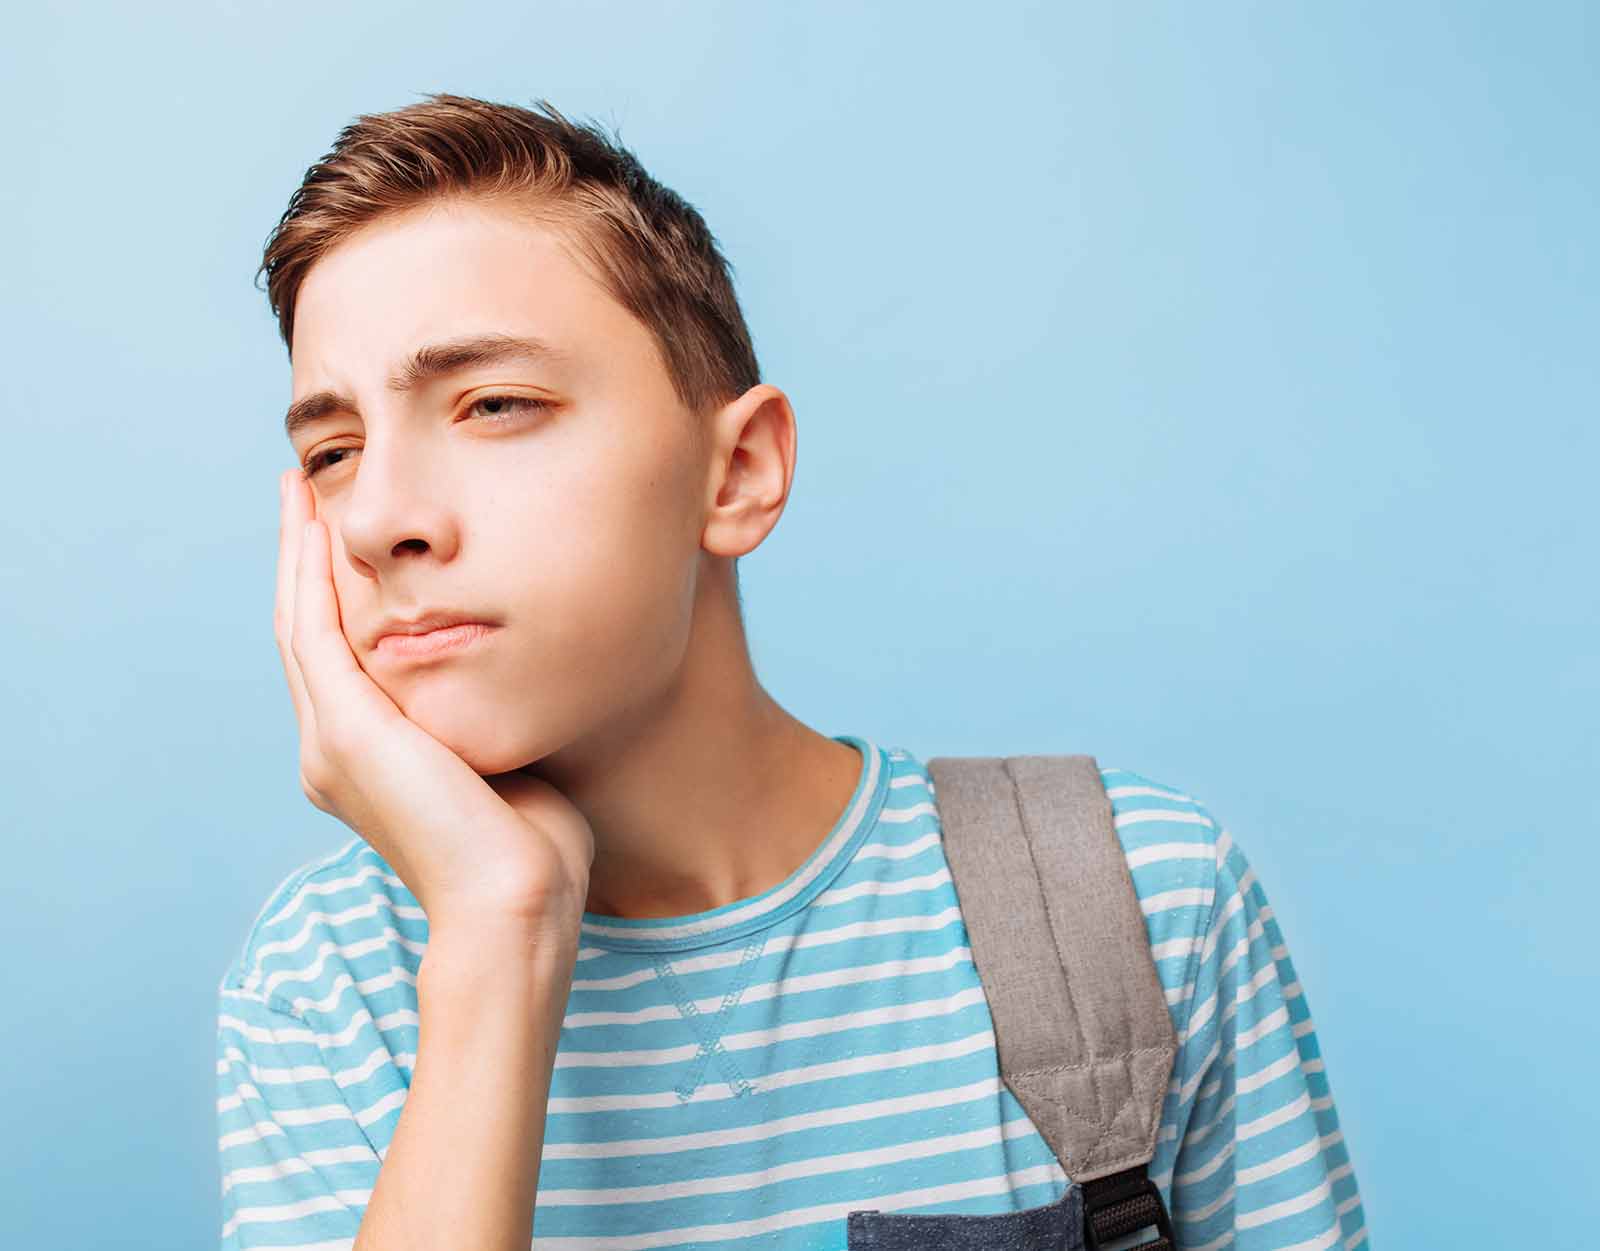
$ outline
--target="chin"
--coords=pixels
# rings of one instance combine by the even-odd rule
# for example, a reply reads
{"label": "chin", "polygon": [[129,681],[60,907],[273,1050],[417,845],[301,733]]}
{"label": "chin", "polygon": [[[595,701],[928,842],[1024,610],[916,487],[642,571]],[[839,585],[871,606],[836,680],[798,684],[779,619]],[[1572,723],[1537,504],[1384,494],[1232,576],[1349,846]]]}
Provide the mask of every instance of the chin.
{"label": "chin", "polygon": [[513,711],[491,701],[471,699],[460,692],[437,690],[403,699],[396,697],[395,702],[405,716],[460,757],[480,776],[492,776],[522,767],[537,755],[516,731],[520,727]]}

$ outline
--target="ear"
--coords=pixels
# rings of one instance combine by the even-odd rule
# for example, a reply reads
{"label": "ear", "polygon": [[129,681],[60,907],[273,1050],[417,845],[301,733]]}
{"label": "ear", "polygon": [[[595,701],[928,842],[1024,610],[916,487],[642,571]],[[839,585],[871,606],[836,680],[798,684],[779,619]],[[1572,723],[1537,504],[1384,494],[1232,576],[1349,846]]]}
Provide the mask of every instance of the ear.
{"label": "ear", "polygon": [[794,412],[786,394],[774,385],[759,383],[707,418],[707,442],[709,451],[705,521],[700,544],[707,551],[720,556],[739,557],[756,548],[774,528],[786,504],[796,464],[797,432]]}

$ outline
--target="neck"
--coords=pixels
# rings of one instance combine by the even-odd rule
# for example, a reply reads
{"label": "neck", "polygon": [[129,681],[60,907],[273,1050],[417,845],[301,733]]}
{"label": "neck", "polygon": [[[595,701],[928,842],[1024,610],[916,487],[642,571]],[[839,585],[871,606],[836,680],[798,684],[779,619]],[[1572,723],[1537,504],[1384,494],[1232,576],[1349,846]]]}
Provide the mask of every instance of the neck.
{"label": "neck", "polygon": [[529,768],[564,793],[588,819],[596,840],[586,912],[633,919],[679,916],[718,908],[774,887],[801,865],[829,833],[850,802],[862,764],[857,750],[810,728],[782,709],[755,679],[741,622],[729,596],[700,611],[683,661],[663,687]]}

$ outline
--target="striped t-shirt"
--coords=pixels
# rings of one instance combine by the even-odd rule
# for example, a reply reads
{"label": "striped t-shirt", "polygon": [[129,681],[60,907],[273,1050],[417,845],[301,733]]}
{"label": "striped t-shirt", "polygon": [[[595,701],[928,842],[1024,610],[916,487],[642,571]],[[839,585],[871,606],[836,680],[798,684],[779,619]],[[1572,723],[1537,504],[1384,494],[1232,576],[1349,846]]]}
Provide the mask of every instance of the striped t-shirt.
{"label": "striped t-shirt", "polygon": [[[694,1247],[771,1251],[842,1251],[850,1210],[999,1214],[1059,1200],[1069,1180],[1000,1075],[992,1023],[947,865],[930,774],[912,753],[839,734],[862,755],[853,797],[827,837],[787,879],[763,893],[693,916],[629,920],[586,913],[553,1072],[532,1232],[539,1251],[618,1251]],[[1123,769],[1100,769],[1180,1043],[1149,1173],[1164,1193],[1181,1248],[1280,1251],[1362,1246],[1364,1213],[1305,998],[1267,899],[1239,847],[1199,802],[1179,790]],[[416,977],[428,943],[428,919],[390,865],[357,837],[332,855],[299,868],[270,895],[220,984],[217,1071],[222,1247],[350,1248],[404,1105],[419,1042]]]}

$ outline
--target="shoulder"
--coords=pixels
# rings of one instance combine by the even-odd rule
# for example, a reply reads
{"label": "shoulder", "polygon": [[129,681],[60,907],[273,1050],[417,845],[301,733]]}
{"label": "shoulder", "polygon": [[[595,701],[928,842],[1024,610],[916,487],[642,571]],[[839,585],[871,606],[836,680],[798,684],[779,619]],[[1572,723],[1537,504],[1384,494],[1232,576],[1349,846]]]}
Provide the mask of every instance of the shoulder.
{"label": "shoulder", "polygon": [[1114,824],[1141,899],[1149,898],[1171,889],[1203,889],[1215,882],[1215,869],[1224,851],[1223,831],[1207,807],[1193,795],[1175,785],[1124,769],[1100,766],[1101,777],[1112,808]]}
{"label": "shoulder", "polygon": [[257,912],[236,955],[223,974],[219,988],[224,995],[243,996],[299,1017],[314,1011],[335,1016],[349,1014],[349,988],[359,993],[376,978],[414,982],[427,937],[426,915],[390,865],[363,839],[354,837],[333,852],[298,866],[273,888]]}
{"label": "shoulder", "polygon": [[1212,922],[1222,868],[1226,863],[1230,839],[1203,802],[1172,783],[1122,768],[1100,766],[1100,772],[1112,810],[1113,821],[1144,918],[1152,953],[1169,1001],[1175,1009],[1192,995],[1193,978]]}

